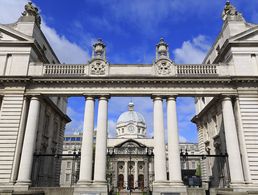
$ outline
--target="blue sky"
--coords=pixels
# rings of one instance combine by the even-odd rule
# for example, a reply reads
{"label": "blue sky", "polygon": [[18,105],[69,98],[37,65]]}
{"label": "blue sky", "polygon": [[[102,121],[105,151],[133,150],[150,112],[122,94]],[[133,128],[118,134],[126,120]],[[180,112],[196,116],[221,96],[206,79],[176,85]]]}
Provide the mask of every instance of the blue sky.
{"label": "blue sky", "polygon": [[[102,38],[107,46],[107,58],[110,63],[152,63],[155,56],[155,46],[162,36],[169,45],[171,59],[178,63],[201,63],[205,55],[216,38],[222,27],[221,13],[225,4],[225,0],[119,0],[79,0],[75,1],[45,0],[32,0],[39,7],[43,21],[41,27],[61,62],[70,63],[85,63],[90,59],[91,47],[92,43],[98,38]],[[183,141],[197,142],[196,130],[195,126],[189,121],[194,115],[194,104],[192,98],[178,98],[177,104],[180,139]],[[0,23],[8,23],[15,22],[19,17],[27,0],[0,0]],[[84,102],[82,98],[69,98],[68,113],[73,122],[67,126],[67,132],[71,132],[82,129]],[[111,98],[109,102],[109,125],[110,135],[114,135],[115,123],[118,117],[122,112],[127,110],[127,105],[131,98]],[[251,23],[258,23],[258,1],[254,0],[249,1],[243,0],[233,0],[230,2],[237,7],[238,11],[242,13],[246,20]],[[148,135],[152,137],[152,102],[150,98],[138,98],[134,97],[135,109],[143,114],[147,122],[148,130]]]}

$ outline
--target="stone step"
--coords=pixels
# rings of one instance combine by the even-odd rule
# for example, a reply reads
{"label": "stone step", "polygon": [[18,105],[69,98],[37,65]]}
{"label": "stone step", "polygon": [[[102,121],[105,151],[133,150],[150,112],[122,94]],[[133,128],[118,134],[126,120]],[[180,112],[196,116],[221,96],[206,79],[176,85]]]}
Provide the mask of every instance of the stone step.
{"label": "stone step", "polygon": [[42,191],[16,191],[11,194],[13,195],[44,195],[46,194]]}

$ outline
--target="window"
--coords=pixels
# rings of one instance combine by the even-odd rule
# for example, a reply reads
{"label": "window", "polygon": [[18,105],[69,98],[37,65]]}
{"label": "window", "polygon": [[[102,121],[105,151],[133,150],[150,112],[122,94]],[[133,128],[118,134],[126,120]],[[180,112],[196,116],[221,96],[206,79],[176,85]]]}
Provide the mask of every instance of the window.
{"label": "window", "polygon": [[67,168],[70,169],[71,167],[71,162],[69,160],[67,163]]}
{"label": "window", "polygon": [[48,136],[48,132],[49,128],[48,130],[49,126],[49,123],[50,117],[47,113],[45,116],[44,127],[44,135],[47,136]]}
{"label": "window", "polygon": [[192,163],[192,169],[195,169],[196,168],[195,164],[196,165],[194,161]]}
{"label": "window", "polygon": [[71,137],[65,137],[64,140],[66,141],[70,141],[71,139]]}
{"label": "window", "polygon": [[139,128],[138,128],[138,132],[139,134],[141,129]]}
{"label": "window", "polygon": [[70,180],[70,174],[66,174],[65,179],[66,182],[69,182]]}

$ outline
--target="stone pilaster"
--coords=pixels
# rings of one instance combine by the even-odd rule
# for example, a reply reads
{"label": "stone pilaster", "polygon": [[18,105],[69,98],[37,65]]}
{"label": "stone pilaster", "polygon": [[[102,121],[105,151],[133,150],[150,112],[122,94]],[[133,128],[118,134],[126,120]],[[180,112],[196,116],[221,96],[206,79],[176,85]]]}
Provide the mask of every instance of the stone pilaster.
{"label": "stone pilaster", "polygon": [[134,181],[135,185],[134,186],[135,188],[138,187],[138,161],[135,161],[135,168]]}
{"label": "stone pilaster", "polygon": [[128,183],[128,161],[123,162],[125,163],[124,166],[124,180],[125,186],[127,189]]}

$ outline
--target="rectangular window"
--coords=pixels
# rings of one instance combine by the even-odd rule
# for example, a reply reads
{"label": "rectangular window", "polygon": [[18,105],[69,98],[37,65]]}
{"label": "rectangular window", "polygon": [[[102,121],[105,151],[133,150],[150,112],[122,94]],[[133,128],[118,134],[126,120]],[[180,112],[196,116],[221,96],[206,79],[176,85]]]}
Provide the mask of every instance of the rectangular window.
{"label": "rectangular window", "polygon": [[69,182],[70,180],[70,174],[66,174],[65,179],[66,182]]}
{"label": "rectangular window", "polygon": [[192,169],[193,169],[197,168],[195,166],[195,162],[193,160],[192,165]]}
{"label": "rectangular window", "polygon": [[67,168],[70,169],[71,167],[71,162],[69,160],[67,163]]}

